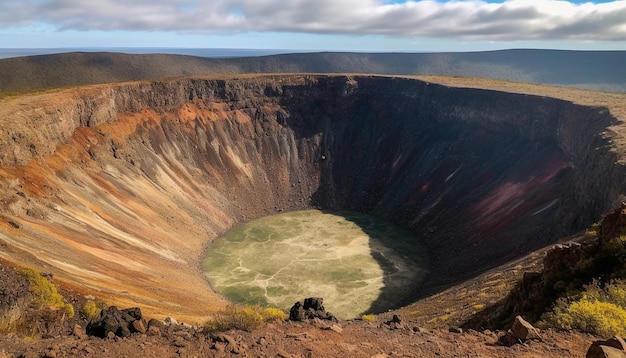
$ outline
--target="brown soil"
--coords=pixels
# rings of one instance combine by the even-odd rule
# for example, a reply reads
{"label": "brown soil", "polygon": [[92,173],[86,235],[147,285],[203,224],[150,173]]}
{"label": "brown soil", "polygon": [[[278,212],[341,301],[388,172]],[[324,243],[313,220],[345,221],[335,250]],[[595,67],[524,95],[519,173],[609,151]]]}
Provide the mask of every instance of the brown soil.
{"label": "brown soil", "polygon": [[583,357],[595,337],[585,334],[542,331],[543,341],[530,341],[510,347],[500,346],[497,342],[498,332],[475,332],[453,333],[443,330],[391,330],[383,324],[360,321],[343,321],[338,324],[341,328],[341,334],[329,329],[319,328],[312,324],[287,322],[268,324],[252,332],[232,331],[226,333],[238,341],[237,353],[231,352],[227,345],[223,353],[208,335],[190,329],[166,330],[160,334],[134,335],[129,338],[119,339],[67,336],[31,341],[20,339],[13,336],[0,336],[0,357],[22,356],[27,357],[145,357],[222,357],[229,356],[252,357],[469,357]]}

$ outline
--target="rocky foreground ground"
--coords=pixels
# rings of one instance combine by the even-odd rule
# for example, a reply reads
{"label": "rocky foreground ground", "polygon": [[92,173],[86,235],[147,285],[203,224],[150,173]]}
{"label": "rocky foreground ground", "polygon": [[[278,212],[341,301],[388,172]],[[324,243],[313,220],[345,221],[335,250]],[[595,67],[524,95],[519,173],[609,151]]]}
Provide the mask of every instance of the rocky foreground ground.
{"label": "rocky foreground ground", "polygon": [[173,326],[144,334],[136,333],[126,338],[100,338],[87,336],[80,330],[51,338],[30,340],[11,335],[0,335],[0,357],[140,357],[144,356],[163,357],[217,357],[230,356],[253,357],[493,357],[582,357],[596,337],[574,332],[566,333],[551,331],[542,331],[542,340],[533,340],[507,347],[498,343],[499,332],[479,332],[473,331],[458,333],[441,330],[426,330],[410,328],[394,329],[384,323],[372,323],[359,320],[339,322],[333,326],[288,321],[267,324],[251,332],[233,331],[210,335],[196,329]]}
{"label": "rocky foreground ground", "polygon": [[[398,319],[393,312],[373,317],[372,321],[360,319],[340,321],[316,318],[299,321],[278,321],[264,324],[250,331],[235,330],[209,333],[202,327],[176,323],[169,320],[159,321],[143,317],[144,325],[135,325],[141,332],[129,333],[126,338],[109,333],[106,338],[87,335],[89,323],[79,311],[73,319],[50,322],[47,314],[36,313],[19,301],[28,296],[28,286],[14,268],[0,264],[0,277],[4,285],[0,289],[0,305],[2,317],[6,319],[12,311],[21,310],[20,315],[27,318],[30,330],[0,334],[0,358],[13,357],[220,357],[231,356],[254,357],[584,357],[590,345],[599,337],[575,332],[540,331],[540,339],[517,340],[511,347],[501,343],[504,332],[486,330],[481,332],[471,330],[423,328],[409,320]],[[63,290],[64,297],[78,307],[86,300],[80,293]]]}

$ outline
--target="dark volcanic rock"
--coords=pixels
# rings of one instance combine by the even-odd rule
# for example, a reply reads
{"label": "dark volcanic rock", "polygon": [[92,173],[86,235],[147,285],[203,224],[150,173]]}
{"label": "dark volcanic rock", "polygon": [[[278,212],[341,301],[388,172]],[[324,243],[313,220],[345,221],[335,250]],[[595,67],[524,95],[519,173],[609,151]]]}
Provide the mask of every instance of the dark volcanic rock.
{"label": "dark volcanic rock", "polygon": [[607,340],[602,340],[594,341],[588,350],[586,354],[586,358],[626,358],[626,344],[621,337],[613,337]]}
{"label": "dark volcanic rock", "polygon": [[306,298],[303,302],[301,301],[297,302],[291,307],[290,312],[289,319],[293,321],[303,321],[316,318],[326,320],[337,320],[331,313],[326,311],[323,305],[323,298]]}
{"label": "dark volcanic rock", "polygon": [[400,315],[394,314],[391,320],[386,321],[385,324],[389,328],[393,330],[398,329],[406,329],[407,327],[403,322],[402,324],[402,319]]}
{"label": "dark volcanic rock", "polygon": [[111,333],[120,337],[127,337],[136,332],[145,333],[145,323],[142,316],[141,311],[138,307],[120,310],[115,306],[112,306],[102,310],[99,318],[90,322],[87,326],[86,330],[88,335],[104,338],[108,337]]}
{"label": "dark volcanic rock", "polygon": [[559,275],[564,275],[571,272],[579,262],[590,259],[597,250],[597,245],[594,243],[585,243],[569,242],[571,243],[557,244],[546,253],[546,256],[543,261],[544,263],[544,269],[541,276],[548,277]]}
{"label": "dark volcanic rock", "polygon": [[620,208],[614,210],[605,216],[601,223],[600,229],[598,232],[598,238],[601,245],[603,241],[625,234],[626,232],[626,203],[622,203]]}

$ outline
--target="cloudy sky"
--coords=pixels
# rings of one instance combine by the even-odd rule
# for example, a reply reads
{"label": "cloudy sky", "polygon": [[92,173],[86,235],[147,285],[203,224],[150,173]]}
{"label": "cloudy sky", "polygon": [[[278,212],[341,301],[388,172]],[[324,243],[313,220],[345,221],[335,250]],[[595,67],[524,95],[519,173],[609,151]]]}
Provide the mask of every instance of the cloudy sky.
{"label": "cloudy sky", "polygon": [[468,51],[511,48],[608,49],[626,50],[626,0],[610,1],[510,0],[298,0],[0,0],[0,48],[61,47],[140,47],[235,48],[285,49],[348,51]]}

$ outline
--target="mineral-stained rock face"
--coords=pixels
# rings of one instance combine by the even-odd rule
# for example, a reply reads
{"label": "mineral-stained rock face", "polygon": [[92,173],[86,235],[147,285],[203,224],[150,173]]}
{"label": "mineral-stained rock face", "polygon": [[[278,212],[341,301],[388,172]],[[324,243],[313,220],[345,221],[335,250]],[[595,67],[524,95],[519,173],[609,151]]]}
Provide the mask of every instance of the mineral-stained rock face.
{"label": "mineral-stained rock face", "polygon": [[601,132],[616,121],[606,109],[586,107],[555,99],[471,89],[450,88],[410,79],[395,78],[291,75],[218,80],[188,79],[91,87],[5,99],[0,105],[0,255],[7,259],[47,269],[55,276],[106,296],[114,297],[117,305],[140,305],[151,314],[198,316],[225,303],[210,290],[199,271],[199,257],[207,242],[237,223],[280,211],[314,207],[360,211],[386,219],[413,232],[431,253],[430,287],[449,283],[488,268],[585,227],[617,202],[624,171]]}

